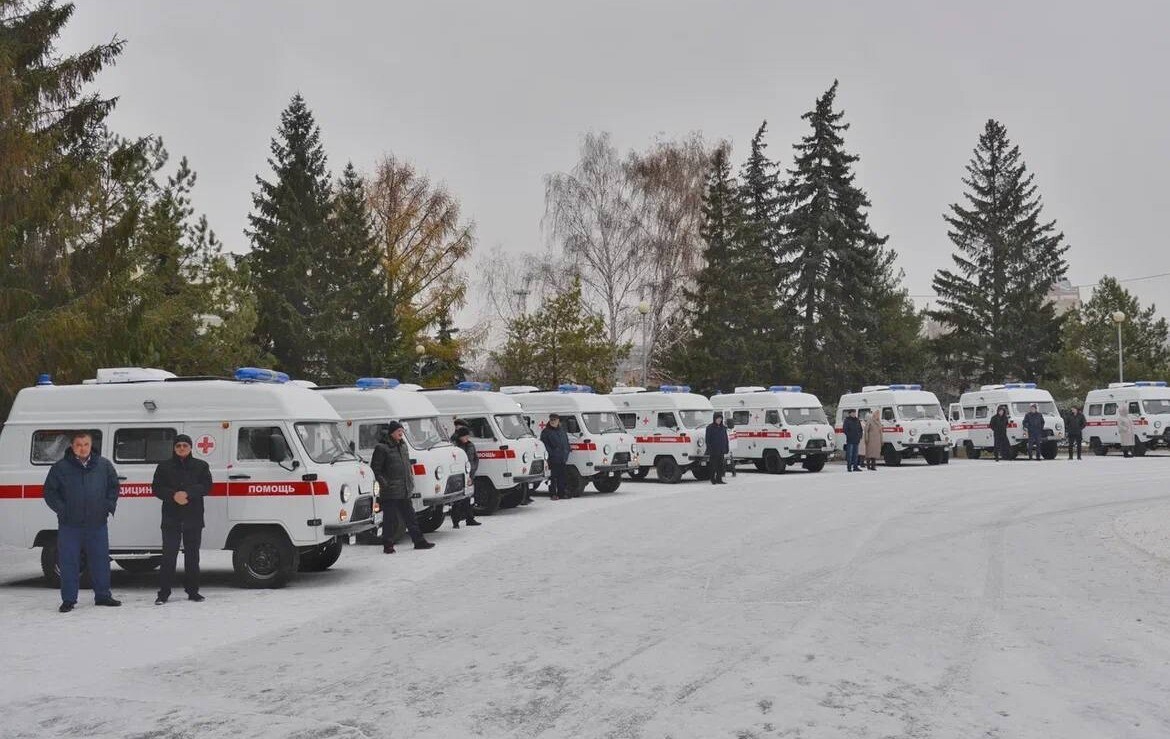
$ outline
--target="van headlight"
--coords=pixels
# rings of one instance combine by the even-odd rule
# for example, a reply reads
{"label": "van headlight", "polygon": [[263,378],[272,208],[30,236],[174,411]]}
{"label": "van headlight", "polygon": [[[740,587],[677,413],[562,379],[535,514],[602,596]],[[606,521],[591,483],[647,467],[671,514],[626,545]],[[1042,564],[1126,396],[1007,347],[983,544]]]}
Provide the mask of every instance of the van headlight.
{"label": "van headlight", "polygon": [[696,439],[697,448],[701,449],[704,447],[705,443],[705,439],[700,437]]}
{"label": "van headlight", "polygon": [[343,503],[348,503],[351,497],[351,489],[349,483],[341,484],[340,491],[340,498]]}
{"label": "van headlight", "polygon": [[605,444],[603,447],[603,451],[604,455],[608,456],[611,454],[612,450],[612,446],[609,444]]}
{"label": "van headlight", "polygon": [[797,441],[799,442],[803,442],[805,438],[803,434],[798,434],[797,437]]}
{"label": "van headlight", "polygon": [[1058,423],[1057,423],[1054,429],[1058,432],[1062,432],[1063,428],[1062,424]]}
{"label": "van headlight", "polygon": [[380,494],[380,484],[376,479],[372,486],[372,494],[377,498]]}
{"label": "van headlight", "polygon": [[1163,425],[1161,421],[1155,421],[1153,425],[1154,429],[1159,428]]}
{"label": "van headlight", "polygon": [[441,478],[441,467],[437,464],[434,472],[434,476],[437,481]]}
{"label": "van headlight", "polygon": [[527,463],[529,460],[530,454],[526,451],[521,454],[521,459],[523,463]]}

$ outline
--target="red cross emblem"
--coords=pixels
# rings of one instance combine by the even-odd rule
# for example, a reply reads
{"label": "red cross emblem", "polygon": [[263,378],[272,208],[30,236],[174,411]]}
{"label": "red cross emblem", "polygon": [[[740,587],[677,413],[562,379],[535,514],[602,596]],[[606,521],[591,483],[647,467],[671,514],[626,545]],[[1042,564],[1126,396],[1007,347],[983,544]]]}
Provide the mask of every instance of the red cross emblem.
{"label": "red cross emblem", "polygon": [[642,420],[643,424],[649,424],[650,420],[648,417],[644,417]]}
{"label": "red cross emblem", "polygon": [[209,435],[203,435],[195,445],[202,455],[206,456],[215,449],[216,443],[214,438]]}
{"label": "red cross emblem", "polygon": [[541,429],[544,429],[546,425],[546,421],[542,421],[538,424]]}

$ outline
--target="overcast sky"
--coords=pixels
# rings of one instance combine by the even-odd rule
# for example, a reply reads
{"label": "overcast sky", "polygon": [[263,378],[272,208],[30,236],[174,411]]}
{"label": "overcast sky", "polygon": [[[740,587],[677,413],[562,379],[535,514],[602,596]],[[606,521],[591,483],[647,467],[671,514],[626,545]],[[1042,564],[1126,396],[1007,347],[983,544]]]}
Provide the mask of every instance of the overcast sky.
{"label": "overcast sky", "polygon": [[[62,42],[65,52],[117,36],[128,40],[124,55],[99,81],[101,91],[121,97],[111,125],[123,135],[160,134],[175,159],[186,154],[199,177],[194,200],[231,250],[246,251],[245,226],[256,174],[267,174],[266,156],[282,110],[299,90],[315,113],[335,173],[350,159],[364,172],[390,151],[447,183],[476,223],[480,251],[497,244],[518,252],[542,248],[543,175],[572,167],[583,132],[606,130],[622,150],[693,131],[733,142],[736,163],[762,119],[769,120],[769,154],[789,166],[792,144],[806,131],[800,117],[836,77],[841,84],[837,100],[851,124],[846,146],[861,157],[857,179],[872,199],[871,222],[897,252],[912,294],[928,294],[934,270],[951,263],[942,212],[963,192],[960,177],[988,117],[1002,121],[1036,177],[1046,208],[1068,238],[1071,281],[1092,284],[1104,274],[1125,278],[1170,271],[1166,226],[1170,164],[1170,87],[1165,50],[1170,4],[1165,1],[1097,3],[1058,0],[963,3],[924,1],[721,2],[598,0],[516,2],[213,0],[193,2],[82,0]],[[1127,288],[1170,314],[1170,277],[1127,284]]]}

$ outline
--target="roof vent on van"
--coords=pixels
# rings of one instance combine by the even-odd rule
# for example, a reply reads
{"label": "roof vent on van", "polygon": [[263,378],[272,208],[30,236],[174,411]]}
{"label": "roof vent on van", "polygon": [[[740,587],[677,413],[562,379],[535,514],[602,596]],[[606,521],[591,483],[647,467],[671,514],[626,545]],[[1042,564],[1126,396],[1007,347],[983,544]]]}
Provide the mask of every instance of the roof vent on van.
{"label": "roof vent on van", "polygon": [[691,387],[687,385],[664,385],[659,387],[659,391],[665,393],[691,393]]}
{"label": "roof vent on van", "polygon": [[802,386],[790,385],[775,385],[768,388],[769,392],[787,392],[800,393],[803,391]]}
{"label": "roof vent on van", "polygon": [[420,391],[424,389],[421,385],[413,383],[401,383],[394,389],[401,391],[415,392]]}
{"label": "roof vent on van", "polygon": [[382,389],[392,389],[397,387],[401,384],[397,379],[380,377],[364,377],[356,379],[355,387],[361,390]]}
{"label": "roof vent on van", "polygon": [[891,386],[885,385],[872,385],[868,386],[863,386],[860,392],[868,392],[883,391],[892,389]]}
{"label": "roof vent on van", "polygon": [[1006,383],[1003,385],[1004,389],[1036,389],[1037,386],[1035,382],[1016,382],[1014,383]]}
{"label": "roof vent on van", "polygon": [[891,390],[906,390],[917,391],[922,389],[922,386],[919,384],[892,384],[887,387]]}
{"label": "roof vent on van", "polygon": [[499,392],[510,395],[537,392],[541,389],[530,385],[520,385],[516,386],[502,386],[499,388]]}
{"label": "roof vent on van", "polygon": [[290,380],[286,373],[264,368],[244,367],[236,370],[234,374],[234,380],[241,382],[286,383]]}
{"label": "roof vent on van", "polygon": [[310,389],[314,389],[318,387],[317,383],[311,381],[305,380],[296,379],[294,380],[290,380],[289,383],[291,385],[302,387]]}
{"label": "roof vent on van", "polygon": [[119,368],[100,368],[95,372],[96,384],[106,384],[160,381],[177,377],[173,373],[160,369],[132,367],[123,367]]}
{"label": "roof vent on van", "polygon": [[616,386],[611,390],[611,394],[617,395],[622,394],[632,394],[645,392],[646,388],[634,386],[626,386]]}
{"label": "roof vent on van", "polygon": [[1138,387],[1167,387],[1167,381],[1137,381],[1133,384]]}
{"label": "roof vent on van", "polygon": [[1128,382],[1112,382],[1108,384],[1108,389],[1131,387],[1135,384]]}
{"label": "roof vent on van", "polygon": [[570,383],[563,383],[557,387],[559,392],[566,393],[593,393],[592,387],[587,385],[574,384]]}
{"label": "roof vent on van", "polygon": [[736,393],[742,393],[763,392],[767,389],[762,386],[736,386],[733,392]]}
{"label": "roof vent on van", "polygon": [[989,384],[980,386],[979,391],[988,391],[1001,390],[1006,387],[1002,384]]}
{"label": "roof vent on van", "polygon": [[491,382],[461,381],[455,385],[457,390],[464,391],[491,391],[493,386]]}

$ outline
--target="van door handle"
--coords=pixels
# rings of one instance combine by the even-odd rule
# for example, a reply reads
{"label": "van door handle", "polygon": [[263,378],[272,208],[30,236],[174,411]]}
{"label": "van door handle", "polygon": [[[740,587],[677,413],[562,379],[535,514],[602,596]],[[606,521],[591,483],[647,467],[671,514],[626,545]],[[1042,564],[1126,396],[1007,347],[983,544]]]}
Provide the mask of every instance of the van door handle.
{"label": "van door handle", "polygon": [[230,480],[234,480],[251,479],[251,475],[247,474],[233,474],[228,476]]}
{"label": "van door handle", "polygon": [[124,476],[119,476],[116,478],[120,481],[126,481],[128,477]]}

